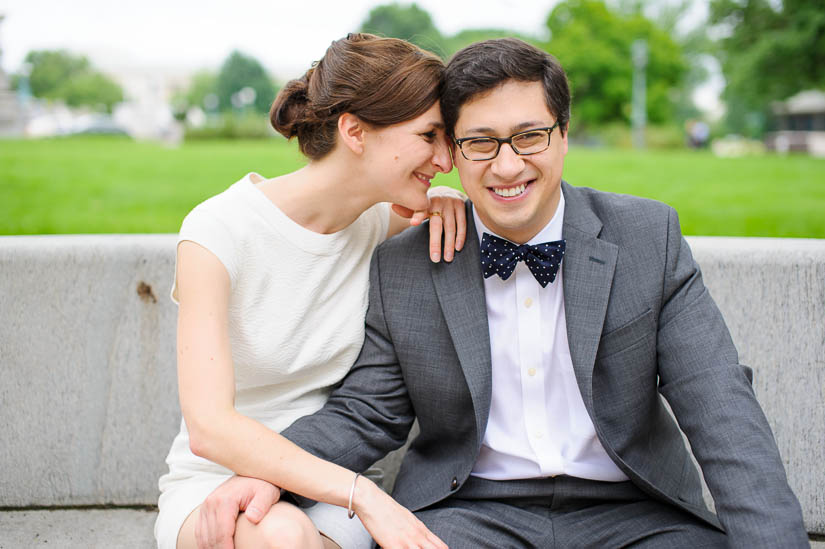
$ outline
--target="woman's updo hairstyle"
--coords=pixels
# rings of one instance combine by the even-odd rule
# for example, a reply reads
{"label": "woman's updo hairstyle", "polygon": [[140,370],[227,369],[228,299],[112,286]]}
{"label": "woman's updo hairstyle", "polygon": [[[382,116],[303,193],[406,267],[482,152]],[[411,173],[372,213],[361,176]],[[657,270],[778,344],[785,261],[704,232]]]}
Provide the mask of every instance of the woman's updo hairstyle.
{"label": "woman's updo hairstyle", "polygon": [[321,60],[316,63],[300,78],[288,82],[275,99],[270,112],[270,119],[274,129],[289,139],[297,136],[301,152],[312,160],[319,160],[331,151],[336,143],[338,115],[349,112],[372,126],[382,127],[410,120],[426,112],[438,100],[439,86],[444,70],[444,64],[437,56],[403,40],[362,33],[354,33],[332,43]]}

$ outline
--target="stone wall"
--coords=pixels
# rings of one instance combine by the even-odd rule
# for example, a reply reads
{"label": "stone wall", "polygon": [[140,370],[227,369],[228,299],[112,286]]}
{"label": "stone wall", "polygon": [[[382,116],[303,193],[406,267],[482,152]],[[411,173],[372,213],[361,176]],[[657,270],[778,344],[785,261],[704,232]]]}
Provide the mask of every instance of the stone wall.
{"label": "stone wall", "polygon": [[[157,479],[165,470],[164,458],[179,425],[174,354],[176,309],[169,296],[174,266],[175,235],[71,236],[0,237],[0,495],[0,506],[6,509],[95,505],[141,506],[157,502]],[[755,391],[772,425],[792,486],[801,501],[809,533],[825,536],[825,240],[694,237],[688,239],[703,270],[706,283],[725,316],[744,363],[755,369]]]}

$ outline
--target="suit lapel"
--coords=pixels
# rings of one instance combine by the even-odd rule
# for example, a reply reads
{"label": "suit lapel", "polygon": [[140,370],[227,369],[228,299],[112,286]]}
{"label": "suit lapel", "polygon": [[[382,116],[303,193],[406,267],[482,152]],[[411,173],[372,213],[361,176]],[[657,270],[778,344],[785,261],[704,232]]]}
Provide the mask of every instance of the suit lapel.
{"label": "suit lapel", "polygon": [[563,182],[562,189],[565,199],[565,208],[563,228],[563,237],[567,242],[564,260],[562,264],[567,331],[571,357],[577,380],[585,404],[592,416],[592,374],[607,308],[619,247],[598,238],[603,225],[577,189]]}
{"label": "suit lapel", "polygon": [[437,296],[470,391],[475,411],[478,445],[486,429],[491,399],[491,363],[489,331],[483,281],[481,272],[479,243],[474,224],[471,204],[468,200],[466,204],[467,220],[467,234],[465,246],[451,263],[441,262],[432,266],[432,276]]}

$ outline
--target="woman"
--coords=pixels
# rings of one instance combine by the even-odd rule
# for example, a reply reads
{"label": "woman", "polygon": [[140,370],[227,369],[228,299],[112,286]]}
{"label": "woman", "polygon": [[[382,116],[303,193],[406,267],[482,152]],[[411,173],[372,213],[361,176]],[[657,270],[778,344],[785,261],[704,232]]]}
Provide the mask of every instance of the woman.
{"label": "woman", "polygon": [[[183,422],[167,459],[171,471],[160,479],[159,514],[155,529],[159,548],[194,547],[198,508],[210,492],[234,473],[261,478],[285,489],[322,502],[305,512],[286,502],[278,502],[258,525],[238,519],[234,541],[237,548],[267,546],[327,548],[368,546],[370,533],[382,547],[447,547],[410,513],[366,478],[308,454],[277,433],[297,418],[321,408],[331,387],[345,375],[361,348],[367,302],[368,264],[373,249],[380,241],[431,214],[432,260],[438,261],[443,221],[445,261],[463,246],[465,225],[462,196],[452,191],[447,196],[427,197],[431,177],[452,167],[436,96],[444,65],[437,57],[403,41],[356,33],[332,44],[321,61],[298,80],[291,81],[277,97],[270,114],[273,127],[285,136],[298,138],[300,149],[310,160],[305,168],[270,180],[251,173],[220,194],[197,206],[185,219],[180,232],[173,298],[179,302],[178,339],[178,379]],[[390,211],[389,202],[397,212],[414,215],[411,222]],[[348,506],[360,520],[347,520]]]}

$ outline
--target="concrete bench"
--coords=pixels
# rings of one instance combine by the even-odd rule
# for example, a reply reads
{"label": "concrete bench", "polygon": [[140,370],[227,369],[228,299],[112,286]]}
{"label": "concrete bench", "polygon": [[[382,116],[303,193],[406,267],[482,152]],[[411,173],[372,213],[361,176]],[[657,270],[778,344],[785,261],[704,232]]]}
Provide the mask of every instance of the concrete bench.
{"label": "concrete bench", "polygon": [[[66,547],[151,547],[158,478],[165,470],[164,456],[179,427],[174,349],[176,309],[168,297],[174,265],[174,235],[73,236],[0,237],[0,531],[0,549],[37,546]],[[759,239],[694,237],[689,240],[712,293],[723,312],[744,362],[755,369],[755,391],[771,422],[792,486],[801,501],[807,528],[815,547],[825,548],[825,240]]]}

